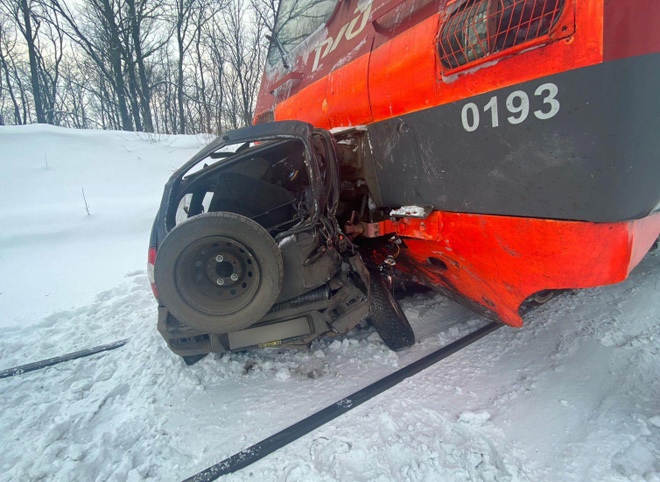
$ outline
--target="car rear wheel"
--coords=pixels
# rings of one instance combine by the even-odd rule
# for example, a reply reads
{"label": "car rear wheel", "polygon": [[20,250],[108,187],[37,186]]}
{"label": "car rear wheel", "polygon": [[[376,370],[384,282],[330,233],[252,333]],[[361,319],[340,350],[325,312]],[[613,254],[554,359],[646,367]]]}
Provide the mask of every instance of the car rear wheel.
{"label": "car rear wheel", "polygon": [[161,303],[182,323],[214,333],[227,333],[245,328],[261,319],[273,305],[281,290],[283,279],[283,264],[280,251],[275,241],[264,228],[249,218],[237,214],[225,212],[212,212],[191,218],[175,227],[163,241],[157,252],[155,267],[155,281]]}

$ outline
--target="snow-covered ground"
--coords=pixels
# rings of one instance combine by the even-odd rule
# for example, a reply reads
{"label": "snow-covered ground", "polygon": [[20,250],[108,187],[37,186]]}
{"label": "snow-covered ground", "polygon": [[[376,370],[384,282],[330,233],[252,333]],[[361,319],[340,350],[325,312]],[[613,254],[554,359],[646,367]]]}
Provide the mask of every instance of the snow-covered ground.
{"label": "snow-covered ground", "polygon": [[[127,273],[144,268],[150,227],[157,209],[164,184],[174,170],[202,146],[204,139],[193,136],[165,136],[119,132],[78,131],[47,126],[0,127],[0,130],[0,293],[0,326],[31,324],[56,311],[92,302],[96,293],[116,286]],[[87,215],[83,190],[91,214]]]}
{"label": "snow-covered ground", "polygon": [[[180,480],[252,444],[483,324],[484,320],[442,298],[417,294],[402,303],[418,334],[419,344],[401,353],[389,352],[371,329],[356,330],[343,340],[318,340],[309,352],[268,350],[206,358],[190,368],[168,350],[155,329],[156,311],[144,270],[149,228],[166,179],[204,140],[191,137],[148,137],[125,133],[80,131],[33,126],[0,129],[0,256],[0,369],[128,337],[125,348],[0,381],[0,480],[97,481]],[[249,481],[660,481],[660,250],[648,255],[625,283],[562,296],[528,315],[523,330],[504,328],[226,480]],[[80,188],[84,187],[91,214],[86,213]]]}

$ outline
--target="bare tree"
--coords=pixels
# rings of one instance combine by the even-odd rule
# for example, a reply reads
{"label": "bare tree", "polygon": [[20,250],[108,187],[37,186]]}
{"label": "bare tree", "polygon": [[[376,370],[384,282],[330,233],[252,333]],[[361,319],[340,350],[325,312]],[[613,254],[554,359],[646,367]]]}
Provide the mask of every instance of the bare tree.
{"label": "bare tree", "polygon": [[149,47],[145,51],[144,45],[146,42],[145,37],[149,35],[150,29],[153,25],[154,21],[157,17],[156,11],[162,8],[161,2],[152,2],[150,3],[146,0],[126,0],[130,30],[130,36],[132,47],[132,52],[128,51],[130,56],[134,55],[139,82],[139,87],[136,88],[140,101],[141,111],[144,127],[147,132],[153,132],[154,128],[151,110],[151,88],[149,84],[146,60],[155,51],[162,47],[166,44],[167,39]]}
{"label": "bare tree", "polygon": [[45,123],[46,121],[41,90],[40,76],[36,48],[37,38],[40,22],[36,21],[35,29],[33,26],[33,20],[35,20],[33,8],[33,4],[31,0],[19,0],[14,6],[13,12],[16,23],[20,30],[24,38],[28,52],[32,93],[33,100],[38,123]]}
{"label": "bare tree", "polygon": [[[25,123],[25,117],[21,113],[21,99],[15,90],[21,86],[21,81],[15,61],[16,53],[16,38],[11,29],[11,24],[7,17],[0,10],[0,98],[4,104],[6,95],[8,95],[13,109],[14,124],[21,124]],[[3,108],[2,119],[2,125],[6,122]]]}
{"label": "bare tree", "polygon": [[279,0],[250,0],[251,7],[256,16],[259,20],[269,32],[274,32],[275,27],[274,24],[276,14],[279,7]]}
{"label": "bare tree", "polygon": [[47,123],[59,125],[60,111],[58,104],[58,92],[61,76],[61,67],[64,55],[64,34],[56,17],[51,16],[49,11],[43,9],[39,23],[42,32],[38,39],[36,53],[42,102],[45,113]]}
{"label": "bare tree", "polygon": [[227,84],[226,89],[229,96],[229,103],[227,115],[230,127],[235,128],[251,124],[253,116],[253,111],[265,57],[264,50],[264,43],[266,26],[263,20],[251,10],[245,0],[234,0],[223,13],[225,27],[223,35],[226,51],[226,60],[231,70],[224,77]]}
{"label": "bare tree", "polygon": [[67,107],[60,110],[61,124],[81,129],[99,127],[106,127],[103,123],[92,118],[93,109],[92,104],[95,97],[95,85],[94,70],[89,68],[84,59],[77,58],[72,54],[62,66],[62,81],[59,89],[60,99],[59,104]]}
{"label": "bare tree", "polygon": [[50,4],[55,12],[66,26],[65,32],[69,38],[89,56],[112,89],[112,94],[104,98],[109,104],[116,103],[123,130],[133,130],[134,126],[132,118],[129,111],[123,72],[124,63],[122,54],[125,49],[121,42],[122,36],[119,11],[122,5],[122,1],[116,2],[112,0],[86,0],[79,14],[83,21],[79,21],[63,0],[50,0]]}
{"label": "bare tree", "polygon": [[[18,99],[14,93],[14,85],[23,91],[23,80],[18,67],[23,63],[22,59],[27,54],[28,79],[29,89],[37,122],[56,124],[56,113],[57,91],[59,79],[59,69],[63,56],[63,35],[57,26],[50,23],[43,5],[34,0],[0,0],[0,11],[3,16],[5,25],[4,32],[2,69],[16,110]],[[13,30],[21,40],[19,49],[14,45],[12,58],[8,60],[9,45],[6,39],[8,33],[7,22],[11,22]],[[27,116],[23,115],[23,121],[27,121]],[[8,73],[13,69],[13,77]],[[19,115],[13,116],[18,120]],[[22,107],[27,107],[25,102]]]}
{"label": "bare tree", "polygon": [[0,0],[0,123],[47,122],[81,128],[92,127],[184,133],[217,132],[250,124],[266,50],[265,32],[271,27],[278,0]]}

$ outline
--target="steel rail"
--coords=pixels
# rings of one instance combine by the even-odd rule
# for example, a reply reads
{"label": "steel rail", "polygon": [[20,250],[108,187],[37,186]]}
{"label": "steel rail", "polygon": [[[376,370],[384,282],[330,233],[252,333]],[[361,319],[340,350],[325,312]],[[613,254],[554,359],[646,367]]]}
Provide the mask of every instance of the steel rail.
{"label": "steel rail", "polygon": [[129,340],[129,338],[112,343],[98,346],[74,352],[60,356],[46,359],[31,363],[14,367],[0,371],[0,379],[7,378],[42,369],[61,363],[90,356],[99,353],[116,349],[125,345]]}
{"label": "steel rail", "polygon": [[207,482],[215,480],[221,476],[235,472],[250,465],[282,447],[294,441],[358,406],[412,376],[455,353],[494,331],[503,325],[495,321],[488,324],[379,380],[343,399],[309,416],[273,435],[223,460],[184,480],[183,482]]}

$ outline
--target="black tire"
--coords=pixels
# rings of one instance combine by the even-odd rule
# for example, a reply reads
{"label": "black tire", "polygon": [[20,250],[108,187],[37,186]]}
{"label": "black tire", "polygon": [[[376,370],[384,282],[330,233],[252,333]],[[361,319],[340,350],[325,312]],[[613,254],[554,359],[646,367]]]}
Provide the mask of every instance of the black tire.
{"label": "black tire", "polygon": [[371,271],[371,304],[368,318],[382,339],[386,346],[394,351],[399,351],[415,344],[415,336],[410,324],[397,301],[392,294],[386,279],[380,272]]}
{"label": "black tire", "polygon": [[155,265],[155,282],[161,303],[182,323],[213,333],[228,333],[245,328],[261,319],[273,305],[281,290],[284,270],[280,251],[275,241],[264,228],[252,220],[237,214],[225,212],[213,212],[193,217],[178,225],[168,234],[159,247]]}

